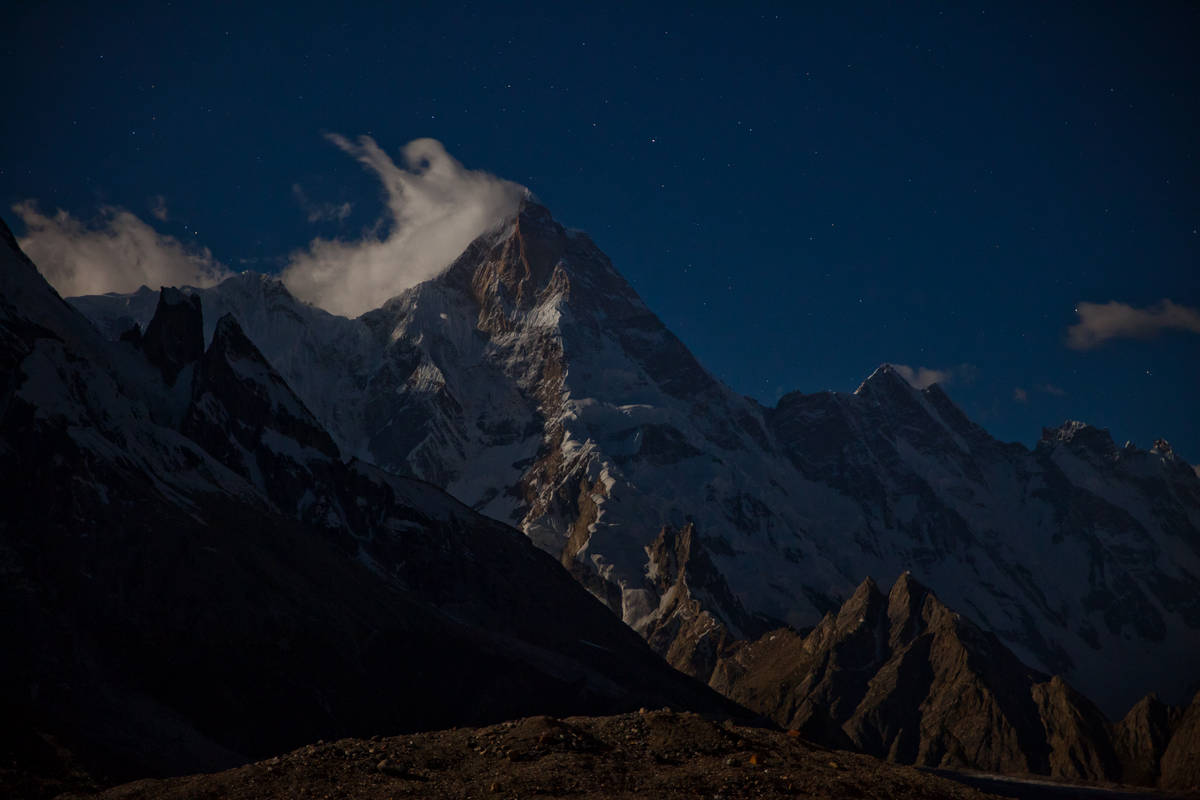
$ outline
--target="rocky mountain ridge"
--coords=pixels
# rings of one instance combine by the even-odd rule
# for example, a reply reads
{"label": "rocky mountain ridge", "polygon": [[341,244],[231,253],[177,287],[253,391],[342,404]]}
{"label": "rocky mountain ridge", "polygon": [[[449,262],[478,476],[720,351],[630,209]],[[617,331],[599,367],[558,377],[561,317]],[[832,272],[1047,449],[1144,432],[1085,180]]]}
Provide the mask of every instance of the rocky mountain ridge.
{"label": "rocky mountain ridge", "polygon": [[[857,750],[891,761],[931,768],[1020,775],[1043,775],[1071,782],[1132,784],[1174,790],[1199,789],[1200,737],[1187,720],[1196,713],[1199,692],[1188,709],[1164,705],[1153,693],[1141,699],[1119,721],[1110,722],[1096,705],[1058,676],[1050,676],[1025,666],[997,637],[947,606],[908,572],[898,578],[887,595],[868,577],[842,606],[805,633],[785,626],[758,635],[745,633],[766,623],[740,614],[741,632],[734,636],[723,622],[705,609],[704,597],[728,598],[728,586],[712,566],[705,541],[690,524],[680,531],[664,528],[649,551],[651,575],[667,613],[641,632],[673,665],[790,730],[833,748]],[[718,605],[738,607],[734,598]]]}
{"label": "rocky mountain ridge", "polygon": [[1072,781],[1132,783],[1181,789],[1194,788],[1195,778],[1184,765],[1200,760],[1200,740],[1181,721],[1195,711],[1167,708],[1152,695],[1142,699],[1120,722],[1110,723],[1095,705],[1058,676],[1051,677],[1026,667],[993,635],[942,604],[935,594],[907,573],[898,577],[887,596],[868,578],[836,613],[830,613],[806,636],[784,627],[752,641],[739,641],[722,649],[709,679],[710,685],[782,725],[834,746],[847,746],[887,760],[927,767],[1011,774],[1039,774]]}
{"label": "rocky mountain ridge", "polygon": [[[217,315],[233,310],[245,331],[347,453],[435,483],[481,512],[516,525],[634,628],[654,632],[679,609],[654,586],[648,554],[661,530],[695,524],[729,593],[692,597],[713,618],[734,626],[740,614],[806,629],[850,597],[864,574],[896,575],[912,568],[936,587],[942,597],[998,636],[1025,663],[1067,678],[1117,716],[1149,690],[1180,703],[1194,692],[1196,676],[1186,667],[1200,650],[1200,479],[1166,446],[1116,448],[1107,433],[1075,422],[1048,431],[1034,450],[995,440],[963,414],[938,385],[918,391],[886,364],[852,393],[789,394],[771,409],[738,395],[713,378],[651,312],[587,235],[561,227],[543,207],[528,201],[516,218],[477,239],[442,275],[415,287],[353,321],[296,302],[278,281],[246,273],[198,294]],[[144,293],[73,300],[112,339],[148,313]]]}
{"label": "rocky mountain ridge", "polygon": [[642,635],[675,666],[781,726],[833,748],[857,750],[890,761],[930,768],[1021,775],[1044,775],[1060,780],[1191,789],[1197,783],[1189,765],[1200,758],[1200,738],[1181,722],[1189,711],[1164,705],[1153,694],[1142,698],[1119,722],[1110,722],[1096,705],[1058,676],[1050,676],[1026,666],[994,635],[948,607],[908,572],[899,576],[886,596],[869,577],[839,609],[827,613],[817,626],[803,633],[785,626],[754,636],[735,636],[695,598],[728,593],[721,576],[713,571],[703,538],[690,525],[680,532],[664,528],[651,551],[651,568],[671,614]]}
{"label": "rocky mountain ridge", "polygon": [[0,518],[0,635],[8,657],[0,661],[0,704],[7,722],[0,743],[5,771],[14,757],[35,772],[56,747],[72,752],[100,780],[223,768],[324,738],[492,722],[532,713],[601,713],[664,705],[718,714],[741,713],[733,704],[670,668],[521,533],[472,511],[431,485],[340,456],[336,443],[231,316],[219,318],[205,347],[203,301],[195,295],[165,289],[155,300],[156,315],[136,333],[111,342],[53,292],[0,224],[0,478],[7,496]]}

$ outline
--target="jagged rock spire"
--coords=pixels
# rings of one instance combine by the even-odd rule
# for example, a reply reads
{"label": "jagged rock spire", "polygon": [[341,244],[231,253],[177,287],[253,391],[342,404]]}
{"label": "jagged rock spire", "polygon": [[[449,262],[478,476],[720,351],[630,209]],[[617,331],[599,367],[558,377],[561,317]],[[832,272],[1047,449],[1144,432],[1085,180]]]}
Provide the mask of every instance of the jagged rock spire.
{"label": "jagged rock spire", "polygon": [[166,382],[173,386],[179,373],[184,367],[197,361],[204,352],[203,321],[200,296],[164,286],[160,292],[156,311],[141,338],[141,347],[149,361],[159,367]]}

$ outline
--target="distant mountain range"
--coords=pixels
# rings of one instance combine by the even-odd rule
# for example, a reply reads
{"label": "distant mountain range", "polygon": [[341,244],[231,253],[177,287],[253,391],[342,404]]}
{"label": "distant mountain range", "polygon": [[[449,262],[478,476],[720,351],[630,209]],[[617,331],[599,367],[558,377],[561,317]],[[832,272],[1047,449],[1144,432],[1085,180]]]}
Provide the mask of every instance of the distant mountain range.
{"label": "distant mountain range", "polygon": [[[737,394],[712,377],[646,306],[587,235],[560,226],[543,207],[528,201],[515,219],[478,239],[445,272],[352,321],[296,301],[278,280],[248,272],[195,294],[205,302],[207,342],[220,315],[230,313],[347,455],[436,484],[485,515],[514,524],[633,627],[644,632],[669,615],[672,602],[649,571],[647,551],[663,526],[693,526],[731,595],[696,600],[736,640],[784,623],[805,630],[847,600],[866,576],[891,577],[910,570],[1037,670],[1066,677],[1116,718],[1151,690],[1174,703],[1187,702],[1200,684],[1200,477],[1161,440],[1147,450],[1116,446],[1107,432],[1074,421],[1046,430],[1035,449],[999,442],[966,417],[939,385],[918,391],[888,364],[879,368],[853,393],[788,394],[772,409]],[[158,294],[145,288],[134,295],[75,298],[71,302],[113,340],[133,324],[148,325]],[[753,347],[787,347],[787,342],[752,342]],[[672,646],[659,635],[660,653]]]}
{"label": "distant mountain range", "polygon": [[[181,287],[61,300],[0,224],[0,478],[10,499],[0,517],[0,636],[18,656],[0,664],[4,705],[20,760],[51,763],[60,744],[106,778],[216,769],[323,738],[482,724],[529,714],[604,714],[667,705],[720,717],[758,714],[811,739],[906,763],[1186,787],[1200,784],[1200,704],[1184,708],[1200,684],[1200,477],[1162,441],[1143,451],[1078,422],[1046,430],[1035,449],[998,442],[969,420],[938,385],[919,391],[884,364],[853,393],[790,394],[769,409],[717,382],[658,320],[586,235],[564,228],[528,200],[515,218],[476,240],[446,271],[351,321],[297,301],[277,279],[247,272],[208,290]],[[900,578],[885,596],[870,578]]]}

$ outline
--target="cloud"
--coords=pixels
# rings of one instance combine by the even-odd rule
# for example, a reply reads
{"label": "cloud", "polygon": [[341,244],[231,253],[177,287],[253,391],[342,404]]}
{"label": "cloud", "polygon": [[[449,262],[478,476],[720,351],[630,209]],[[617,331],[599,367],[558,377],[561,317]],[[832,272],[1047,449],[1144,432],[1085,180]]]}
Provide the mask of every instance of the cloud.
{"label": "cloud", "polygon": [[97,220],[87,225],[60,209],[52,217],[41,214],[31,199],[12,206],[28,231],[18,242],[54,288],[64,297],[111,292],[133,292],[143,285],[152,287],[188,285],[200,287],[211,286],[228,276],[228,270],[214,258],[208,249],[183,244],[174,237],[161,235],[131,212],[117,207],[103,207]]}
{"label": "cloud", "polygon": [[293,194],[306,214],[308,222],[312,223],[333,221],[342,222],[349,217],[352,210],[352,205],[349,201],[340,204],[326,203],[315,203],[310,200],[300,185],[297,183],[292,186]]}
{"label": "cloud", "polygon": [[403,147],[404,167],[398,167],[371,137],[363,136],[354,142],[332,133],[327,138],[378,176],[385,190],[387,210],[379,225],[356,241],[316,238],[305,249],[292,254],[290,263],[281,276],[294,295],[334,313],[353,317],[380,306],[385,300],[441,272],[477,237],[516,213],[525,191],[521,186],[480,171],[467,170],[434,139],[418,139]]}
{"label": "cloud", "polygon": [[1067,330],[1067,343],[1069,347],[1080,350],[1091,349],[1110,339],[1123,338],[1151,338],[1166,330],[1173,329],[1200,333],[1200,310],[1177,304],[1165,298],[1158,303],[1145,308],[1136,308],[1127,304],[1113,301],[1103,304],[1080,302],[1075,308],[1080,320]]}
{"label": "cloud", "polygon": [[892,363],[893,368],[911,385],[918,389],[924,389],[935,383],[949,383],[952,376],[951,370],[941,370],[924,367],[915,368],[906,365]]}
{"label": "cloud", "polygon": [[1013,396],[1015,401],[1021,403],[1028,403],[1028,394],[1025,389],[1018,387],[1014,389]]}
{"label": "cloud", "polygon": [[1068,393],[1063,389],[1053,384],[1046,383],[1034,386],[1038,390],[1057,397],[1063,397]]}
{"label": "cloud", "polygon": [[152,198],[151,209],[152,216],[161,221],[167,221],[168,217],[168,210],[164,195],[158,195]]}

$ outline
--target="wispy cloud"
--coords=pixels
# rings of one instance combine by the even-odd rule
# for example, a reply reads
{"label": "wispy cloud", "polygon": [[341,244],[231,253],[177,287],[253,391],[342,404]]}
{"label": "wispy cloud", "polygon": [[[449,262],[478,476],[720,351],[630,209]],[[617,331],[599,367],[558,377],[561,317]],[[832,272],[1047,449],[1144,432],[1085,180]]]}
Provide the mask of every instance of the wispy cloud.
{"label": "wispy cloud", "polygon": [[295,295],[334,313],[355,316],[382,305],[385,300],[439,273],[478,236],[515,213],[525,190],[519,185],[480,171],[467,170],[434,139],[418,139],[403,147],[404,167],[398,167],[371,137],[363,136],[354,142],[333,133],[327,138],[378,176],[386,193],[387,213],[375,230],[354,241],[316,238],[304,250],[294,253],[281,277]]}
{"label": "wispy cloud", "polygon": [[[399,166],[368,136],[353,142],[335,134],[328,139],[377,175],[383,185],[387,212],[358,240],[318,238],[288,258],[281,277],[298,297],[335,313],[358,316],[406,289],[437,274],[463,252],[473,239],[516,213],[525,188],[487,173],[466,169],[434,139],[418,139],[403,147],[404,168]],[[102,207],[97,218],[86,223],[61,210],[51,215],[42,214],[32,199],[12,207],[28,229],[20,244],[62,296],[134,291],[142,285],[212,286],[231,273],[207,249],[158,232],[132,212],[120,207]],[[344,221],[352,211],[351,203],[315,204],[297,183],[292,191],[311,222]],[[160,195],[150,199],[150,215],[163,222],[170,217],[165,197]],[[259,260],[239,259],[243,267]]]}
{"label": "wispy cloud", "polygon": [[1028,394],[1026,390],[1020,387],[1016,387],[1013,392],[1013,397],[1016,402],[1023,403],[1028,403]]}
{"label": "wispy cloud", "polygon": [[1037,385],[1034,387],[1038,390],[1056,397],[1066,396],[1067,392],[1057,385],[1047,383]]}
{"label": "wispy cloud", "polygon": [[316,203],[310,199],[299,184],[295,183],[292,187],[293,194],[301,208],[305,211],[308,222],[312,223],[333,221],[342,222],[346,220],[352,211],[352,205],[349,201],[340,204],[328,203]]}
{"label": "wispy cloud", "polygon": [[160,234],[131,212],[118,207],[103,207],[97,219],[86,224],[60,209],[51,217],[40,213],[34,201],[26,200],[12,207],[28,230],[18,243],[62,296],[134,291],[144,284],[150,287],[188,285],[203,287],[213,285],[228,275],[228,270],[214,258],[208,249],[184,244],[174,237]]}
{"label": "wispy cloud", "polygon": [[1069,347],[1080,350],[1091,349],[1111,339],[1124,338],[1151,338],[1166,330],[1179,330],[1200,333],[1200,310],[1177,304],[1166,298],[1158,303],[1144,308],[1137,308],[1127,304],[1113,301],[1103,304],[1080,302],[1075,309],[1080,320],[1067,330],[1067,343]]}
{"label": "wispy cloud", "polygon": [[163,195],[156,195],[151,201],[151,213],[153,217],[161,221],[167,221],[169,214],[167,203]]}
{"label": "wispy cloud", "polygon": [[892,363],[893,368],[911,385],[918,389],[923,389],[935,383],[948,383],[952,376],[952,371],[925,367],[914,368],[908,365]]}

